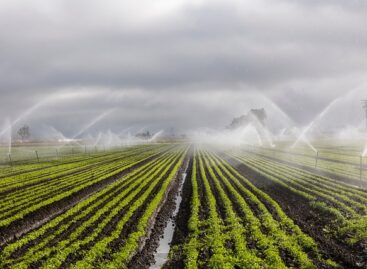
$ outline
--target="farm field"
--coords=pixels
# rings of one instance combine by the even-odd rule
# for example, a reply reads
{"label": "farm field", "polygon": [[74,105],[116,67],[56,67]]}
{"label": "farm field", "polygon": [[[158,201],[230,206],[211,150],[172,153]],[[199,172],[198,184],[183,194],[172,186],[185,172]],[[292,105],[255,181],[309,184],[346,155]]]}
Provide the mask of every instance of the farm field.
{"label": "farm field", "polygon": [[245,147],[247,151],[251,151],[264,157],[274,158],[289,163],[295,164],[304,169],[309,169],[316,168],[326,174],[335,177],[336,176],[352,179],[367,181],[367,160],[366,156],[361,156],[360,147],[345,146],[343,147],[327,146],[322,144],[317,146],[317,153],[308,147],[301,147],[291,148],[288,144],[274,148],[251,146],[247,146]]}
{"label": "farm field", "polygon": [[[197,144],[175,143],[159,143],[124,147],[112,150],[89,153],[78,152],[56,159],[46,159],[35,162],[20,162],[0,167],[0,268],[367,268],[367,190],[358,176],[359,169],[346,171],[341,162],[339,167],[327,168],[322,165],[309,170],[302,156],[289,163],[281,153],[267,153],[268,149],[243,146],[234,148],[223,148]],[[162,263],[156,263],[156,252],[160,247],[162,238],[170,244]],[[167,224],[170,220],[174,225],[170,228]],[[167,228],[172,237],[166,237]]]}
{"label": "farm field", "polygon": [[1,38],[0,87],[0,269],[367,269],[367,61],[367,37],[367,0],[341,1],[269,0],[226,1],[107,1],[34,1],[0,0]]}

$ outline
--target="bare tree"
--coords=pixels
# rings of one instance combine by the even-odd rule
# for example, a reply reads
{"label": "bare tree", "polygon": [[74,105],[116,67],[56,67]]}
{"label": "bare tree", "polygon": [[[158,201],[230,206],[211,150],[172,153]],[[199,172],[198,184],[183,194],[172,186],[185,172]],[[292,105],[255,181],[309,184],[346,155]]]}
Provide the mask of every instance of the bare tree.
{"label": "bare tree", "polygon": [[19,129],[17,133],[21,138],[22,142],[26,139],[30,137],[30,129],[28,125],[25,125],[23,126]]}

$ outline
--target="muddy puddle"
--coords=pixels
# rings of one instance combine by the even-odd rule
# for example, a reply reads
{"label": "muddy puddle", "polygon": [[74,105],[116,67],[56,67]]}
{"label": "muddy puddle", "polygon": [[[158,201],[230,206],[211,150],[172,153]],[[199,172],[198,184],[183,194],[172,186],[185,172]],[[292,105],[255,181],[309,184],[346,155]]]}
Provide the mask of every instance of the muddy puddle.
{"label": "muddy puddle", "polygon": [[166,228],[164,230],[163,237],[160,238],[159,245],[155,254],[154,255],[155,263],[148,268],[153,269],[157,269],[162,267],[167,260],[170,249],[170,244],[172,240],[175,228],[175,220],[174,220],[179,210],[182,199],[182,188],[186,179],[187,174],[183,172],[182,177],[183,179],[180,185],[177,197],[176,198],[175,204],[176,206],[171,218],[170,219],[167,224]]}

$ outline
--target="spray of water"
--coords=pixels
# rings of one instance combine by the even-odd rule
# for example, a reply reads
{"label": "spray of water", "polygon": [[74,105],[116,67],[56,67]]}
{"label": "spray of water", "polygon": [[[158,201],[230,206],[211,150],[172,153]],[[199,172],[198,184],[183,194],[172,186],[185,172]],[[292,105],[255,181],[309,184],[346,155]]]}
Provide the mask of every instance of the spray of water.
{"label": "spray of water", "polygon": [[44,99],[28,109],[21,114],[12,122],[6,126],[0,133],[0,137],[4,135],[6,133],[13,128],[14,124],[15,125],[25,118],[29,116],[41,106],[47,102],[47,99]]}
{"label": "spray of water", "polygon": [[84,133],[89,129],[92,127],[107,116],[111,114],[114,110],[115,109],[111,109],[109,110],[104,112],[93,119],[88,123],[81,128],[72,138],[72,139],[76,139],[77,138]]}
{"label": "spray of water", "polygon": [[137,131],[136,134],[140,134],[145,130],[151,126],[149,125],[145,126],[144,126]]}
{"label": "spray of water", "polygon": [[6,121],[7,130],[6,134],[6,138],[8,146],[8,155],[10,155],[12,151],[12,127],[11,122],[9,118],[7,118]]}
{"label": "spray of water", "polygon": [[89,96],[91,93],[87,91],[62,91],[64,92],[59,92],[51,94],[43,98],[35,104],[27,109],[15,118],[16,119],[9,124],[8,124],[4,129],[0,131],[0,137],[2,136],[15,126],[17,124],[21,121],[29,117],[37,111],[40,107],[61,101],[66,101],[70,99],[72,99],[81,98],[85,96]]}
{"label": "spray of water", "polygon": [[130,130],[134,128],[134,126],[130,126],[126,128],[121,131],[118,135],[119,137],[128,135]]}
{"label": "spray of water", "polygon": [[367,145],[366,145],[363,152],[362,153],[362,157],[365,157],[367,154]]}
{"label": "spray of water", "polygon": [[293,145],[290,147],[293,149],[297,146],[300,141],[304,142],[307,146],[308,146],[315,152],[317,152],[317,149],[315,148],[307,137],[307,134],[312,130],[316,123],[318,123],[329,111],[335,104],[341,100],[342,100],[342,97],[339,97],[335,99],[330,103],[316,116],[314,120],[309,123],[300,133]]}
{"label": "spray of water", "polygon": [[263,146],[263,141],[262,137],[257,129],[252,122],[248,124],[234,130],[216,130],[207,128],[199,130],[193,131],[189,134],[190,139],[197,143],[214,144],[224,146],[232,146],[249,145],[247,144]]}
{"label": "spray of water", "polygon": [[312,128],[314,125],[314,121],[313,121],[301,131],[297,139],[291,147],[291,149],[294,149],[300,141],[304,142],[307,145],[314,151],[317,152],[316,148],[312,145],[306,135]]}
{"label": "spray of water", "polygon": [[153,142],[157,140],[159,136],[161,136],[164,132],[164,130],[161,130],[157,132],[149,139],[149,142]]}

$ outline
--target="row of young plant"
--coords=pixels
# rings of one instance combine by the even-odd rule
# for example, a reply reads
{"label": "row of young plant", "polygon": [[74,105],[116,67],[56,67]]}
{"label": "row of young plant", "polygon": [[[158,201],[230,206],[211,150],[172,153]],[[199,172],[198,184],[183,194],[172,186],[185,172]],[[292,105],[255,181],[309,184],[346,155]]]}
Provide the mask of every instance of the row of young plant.
{"label": "row of young plant", "polygon": [[[117,195],[138,176],[141,176],[149,170],[169,157],[174,153],[168,152],[160,157],[135,170],[126,176],[115,182],[99,192],[82,201],[62,215],[44,225],[39,229],[32,232],[14,243],[7,246],[2,254],[4,257],[25,245],[33,241],[37,241],[37,244],[33,242],[32,245],[38,245],[34,248],[38,249],[43,247],[45,243],[52,240],[57,236],[65,232],[74,223],[80,220],[98,208],[102,208],[108,202],[110,198]],[[44,239],[43,235],[49,233]],[[42,238],[42,243],[39,239]],[[56,228],[58,232],[55,232]]]}
{"label": "row of young plant", "polygon": [[[342,163],[338,161],[351,162],[347,159],[336,158],[335,161],[329,161],[321,159],[319,157],[328,157],[324,156],[319,156],[317,163],[317,169],[327,172],[332,173],[350,178],[359,180],[361,176],[360,171],[360,156],[353,157],[353,162],[349,163]],[[286,152],[281,152],[274,150],[268,150],[261,148],[256,147],[255,153],[256,152],[265,156],[276,158],[280,160],[294,163],[298,165],[302,165],[307,166],[313,168],[316,164],[316,153],[312,156],[306,156],[290,154]],[[333,157],[328,155],[331,159]],[[363,173],[362,174],[362,178],[364,178]]]}
{"label": "row of young plant", "polygon": [[[189,235],[184,245],[181,247],[186,268],[286,268],[293,266],[300,268],[316,268],[315,262],[308,256],[309,252],[319,264],[323,264],[332,268],[338,266],[331,261],[322,258],[314,241],[300,230],[285,214],[276,202],[263,192],[259,190],[221,158],[213,153],[199,148],[195,153],[191,178],[192,193],[191,202],[191,215],[188,222]],[[201,219],[200,210],[208,210],[207,219]],[[291,257],[286,259],[282,253],[288,253]],[[200,199],[199,193],[204,193],[204,200]],[[271,213],[267,207],[272,206]],[[202,208],[205,204],[207,208]]]}
{"label": "row of young plant", "polygon": [[[47,181],[40,181],[39,184],[33,184],[26,188],[22,188],[6,194],[7,195],[0,195],[2,199],[1,208],[9,213],[9,209],[6,207],[6,203],[11,203],[12,207],[14,208],[16,204],[21,202],[22,200],[28,201],[30,195],[40,199],[44,200],[46,196],[52,195],[52,196],[56,195],[56,191],[60,193],[70,189],[74,186],[82,184],[86,180],[90,180],[113,171],[118,167],[122,167],[138,162],[145,157],[149,157],[157,152],[154,151],[150,152],[149,151],[136,155],[124,155],[118,158],[104,160],[99,163],[86,166],[74,171],[73,173],[67,173],[62,176],[58,175],[56,176],[52,175]],[[37,201],[32,200],[34,204]],[[93,172],[87,173],[88,170]],[[0,211],[0,217],[1,215],[1,209]]]}
{"label": "row of young plant", "polygon": [[[367,195],[366,191],[351,186],[347,186],[341,183],[322,177],[316,176],[308,172],[302,170],[266,160],[259,157],[248,154],[241,154],[241,156],[233,155],[236,159],[251,167],[255,171],[263,175],[268,179],[286,188],[290,191],[299,195],[308,200],[311,207],[313,207],[316,211],[325,212],[334,217],[335,222],[329,224],[341,228],[336,231],[336,236],[344,235],[348,234],[348,238],[347,242],[354,243],[366,239],[367,224],[366,219],[367,213],[367,205],[366,201]],[[335,229],[329,228],[329,232],[335,232]]]}
{"label": "row of young plant", "polygon": [[93,166],[91,171],[83,169],[81,172],[68,175],[68,176],[57,178],[54,180],[46,181],[41,184],[11,192],[3,197],[0,203],[0,227],[8,226],[10,224],[14,221],[22,218],[26,215],[62,199],[73,196],[74,195],[85,188],[93,185],[118,174],[142,162],[148,158],[159,153],[153,150],[142,153],[141,154],[124,158],[118,161],[108,162],[98,166]]}
{"label": "row of young plant", "polygon": [[[357,195],[347,191],[344,185],[340,184],[341,189],[336,183],[330,189],[325,185],[319,177],[315,177],[309,176],[311,173],[299,172],[297,169],[285,168],[285,165],[279,164],[254,156],[248,154],[241,158],[256,167],[268,172],[280,178],[290,186],[310,194],[321,198],[331,204],[333,204],[341,210],[347,218],[359,217],[357,215],[365,215],[367,211],[366,201],[367,195],[367,191],[365,196]],[[363,198],[363,202],[358,201],[358,198]],[[352,186],[349,190],[353,190]]]}
{"label": "row of young plant", "polygon": [[15,188],[19,188],[25,186],[23,185],[36,184],[44,180],[48,180],[70,174],[85,169],[89,169],[96,165],[102,164],[130,156],[137,155],[143,152],[159,150],[162,146],[149,149],[145,149],[140,147],[136,148],[132,148],[126,149],[120,152],[114,152],[109,154],[105,154],[91,158],[85,156],[85,158],[73,161],[62,162],[57,165],[45,166],[41,168],[25,170],[20,173],[15,173],[8,175],[0,180],[0,193]]}
{"label": "row of young plant", "polygon": [[[69,267],[82,268],[91,268],[102,262],[111,263],[109,268],[120,268],[131,256],[139,245],[139,239],[145,235],[151,217],[158,206],[180,166],[186,151],[186,147],[180,147],[165,153],[157,159],[151,161],[114,183],[83,201],[61,215],[16,241],[6,246],[0,254],[4,268],[26,268],[33,264],[43,268],[57,268],[64,265],[73,256],[75,261],[69,263]],[[126,227],[127,223],[140,210],[144,211],[142,215],[128,225],[135,227]],[[132,231],[127,238],[120,238],[122,232],[128,228]],[[117,242],[120,248],[111,248],[110,245]],[[102,261],[108,253],[110,260]],[[113,251],[120,253],[114,255]]]}
{"label": "row of young plant", "polygon": [[[268,159],[262,158],[256,158],[263,163],[270,166],[275,166],[279,169],[289,172],[293,173],[293,174],[301,177],[305,180],[312,180],[312,184],[315,185],[332,190],[345,195],[352,199],[362,203],[367,203],[367,190],[361,189],[357,187],[354,187],[349,184],[329,178],[313,174],[304,170],[287,165],[280,162],[274,162]],[[254,154],[250,156],[255,157]]]}
{"label": "row of young plant", "polygon": [[[319,151],[319,157],[327,159],[331,159],[333,161],[338,161],[358,165],[360,160],[361,152],[361,148],[358,150],[354,149],[354,150],[346,148],[335,147],[327,147],[320,145],[314,145]],[[255,147],[262,152],[264,152],[287,155],[292,155],[296,156],[297,155],[311,158],[315,158],[315,151],[308,146],[303,146],[299,145],[295,147],[291,148],[291,145],[287,144],[286,146],[278,145],[280,146],[275,148],[259,147]]]}
{"label": "row of young plant", "polygon": [[113,163],[93,168],[93,174],[86,172],[81,172],[66,176],[54,181],[15,191],[5,196],[0,203],[0,228],[3,224],[2,221],[6,221],[7,224],[16,219],[18,219],[17,214],[24,215],[40,208],[44,206],[72,195],[86,187],[96,183],[118,172],[125,170],[140,161],[134,158]]}
{"label": "row of young plant", "polygon": [[[117,150],[106,151],[100,152],[95,152],[87,154],[77,154],[61,156],[57,157],[54,159],[46,160],[40,159],[40,161],[29,163],[15,163],[11,166],[2,166],[2,169],[0,171],[0,179],[6,177],[19,174],[26,173],[33,171],[39,170],[65,164],[72,163],[76,163],[80,161],[84,161],[88,159],[101,158],[99,157],[122,153],[128,150],[135,148],[142,148],[141,144],[136,146],[133,146],[124,148]],[[150,146],[156,146],[155,144]]]}

